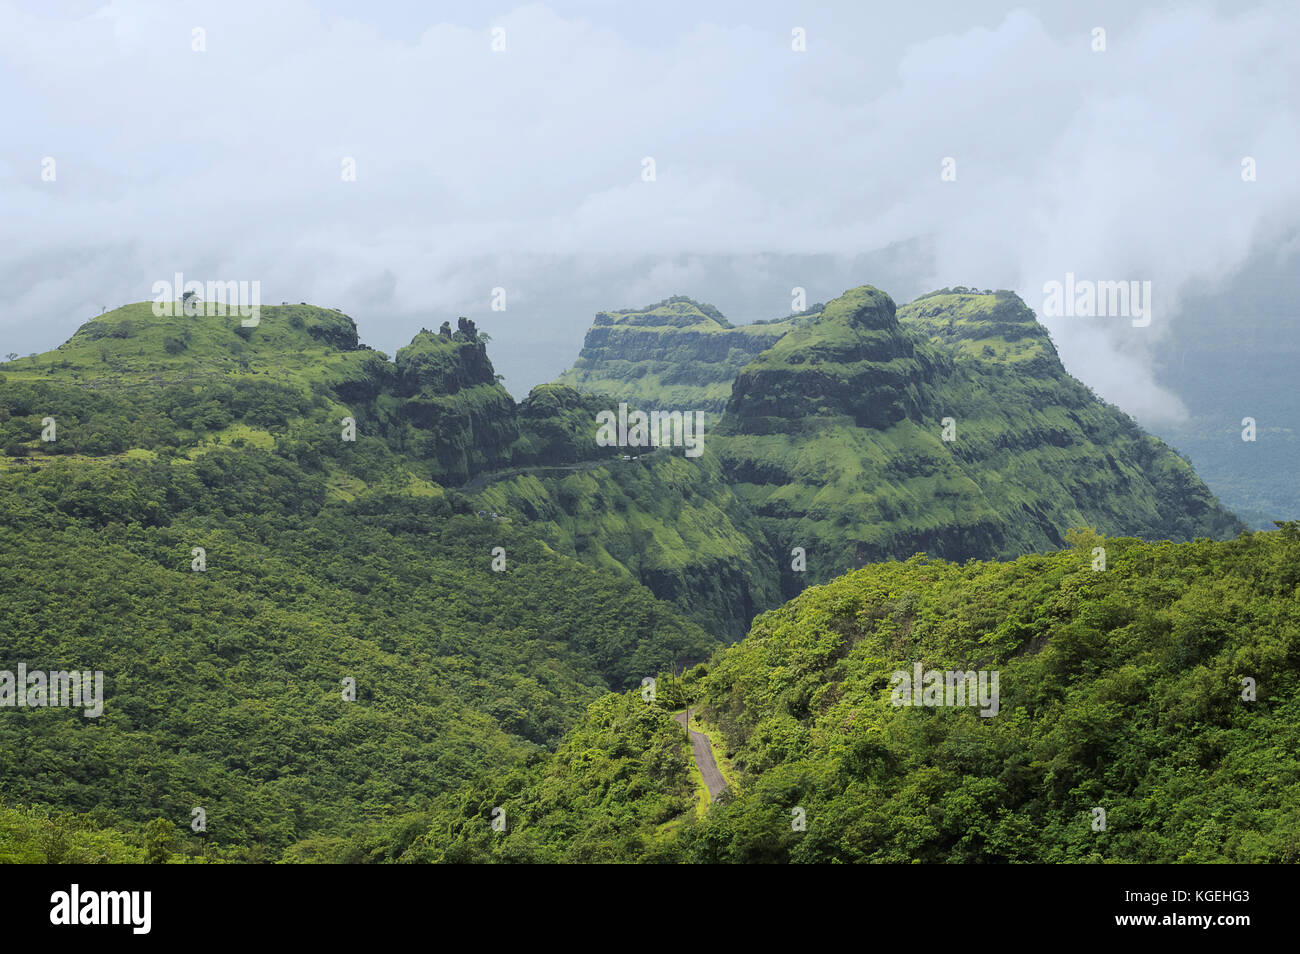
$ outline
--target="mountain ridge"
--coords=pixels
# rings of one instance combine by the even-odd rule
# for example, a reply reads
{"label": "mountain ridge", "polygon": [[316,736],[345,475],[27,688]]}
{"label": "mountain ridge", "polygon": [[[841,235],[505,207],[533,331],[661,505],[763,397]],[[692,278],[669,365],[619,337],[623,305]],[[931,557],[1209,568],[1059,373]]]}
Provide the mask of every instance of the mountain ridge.
{"label": "mountain ridge", "polygon": [[[0,574],[11,597],[0,608],[10,651],[34,667],[106,667],[110,692],[102,723],[50,709],[2,723],[6,803],[0,817],[30,853],[36,836],[78,847],[72,857],[137,858],[155,832],[186,859],[390,860],[406,856],[482,770],[493,771],[500,805],[558,745],[579,781],[585,752],[643,743],[649,781],[669,789],[637,808],[654,825],[680,826],[693,793],[678,790],[683,754],[663,719],[610,692],[658,683],[662,701],[684,708],[687,671],[782,610],[782,598],[829,581],[865,558],[1043,548],[1077,524],[1126,522],[1191,537],[1224,518],[1187,464],[1055,369],[1042,345],[1016,337],[1017,314],[980,317],[1007,302],[936,296],[915,316],[874,288],[856,288],[807,316],[737,329],[688,300],[668,300],[669,315],[644,313],[627,340],[653,357],[662,343],[710,358],[709,380],[680,382],[697,397],[737,370],[700,458],[666,446],[642,454],[595,444],[596,415],[621,399],[550,383],[515,403],[494,374],[484,339],[469,321],[418,332],[393,358],[365,346],[348,315],[307,305],[264,308],[256,328],[230,317],[155,317],[145,302],[94,318],[54,351],[0,365]],[[216,826],[201,840],[186,829],[192,806],[206,805]],[[73,760],[58,787],[42,786],[37,766]],[[646,782],[620,774],[615,788],[636,801]],[[80,820],[42,820],[28,808],[44,804]],[[342,677],[355,678],[358,699],[339,698]],[[943,440],[944,417],[956,415],[957,441]],[[794,546],[806,549],[806,569],[791,566]],[[1022,358],[990,362],[985,347]],[[716,697],[704,711],[726,721]]]}
{"label": "mountain ridge", "polygon": [[[653,398],[663,376],[641,375],[621,395],[591,390],[607,376],[597,355],[579,393],[567,384],[539,385],[518,403],[501,386],[473,322],[418,332],[392,359],[361,344],[355,321],[340,312],[303,305],[265,308],[258,328],[240,328],[236,318],[154,318],[145,302],[93,318],[54,352],[0,366],[10,381],[43,382],[59,393],[46,407],[68,420],[67,443],[41,447],[34,405],[25,428],[0,421],[0,448],[35,462],[48,450],[151,454],[174,438],[186,456],[232,441],[272,448],[278,440],[305,442],[330,470],[329,492],[343,499],[365,490],[369,473],[389,472],[388,484],[408,489],[474,486],[483,508],[524,518],[564,553],[633,577],[726,639],[740,638],[754,613],[869,560],[906,557],[919,550],[946,557],[1009,556],[1059,546],[1071,526],[1183,539],[1239,530],[1183,461],[1064,372],[1047,332],[1015,294],[944,288],[898,309],[885,293],[864,285],[805,315],[736,327],[715,309],[679,295],[646,308],[603,313],[595,330],[626,327],[627,340],[601,339],[607,357],[625,345],[658,368],[686,353],[679,384]],[[632,482],[617,450],[594,446],[594,416],[622,399],[644,408],[671,406],[673,396],[709,397],[725,380],[727,389],[696,470],[651,458],[632,464],[649,479]],[[143,408],[134,421],[97,417],[85,392],[159,386],[172,419]],[[360,452],[343,454],[337,435],[343,418],[355,419]],[[805,572],[792,566],[796,546],[807,555]],[[700,580],[724,580],[720,590],[701,589]],[[955,440],[943,440],[946,420],[955,425]],[[690,378],[707,364],[706,381]]]}

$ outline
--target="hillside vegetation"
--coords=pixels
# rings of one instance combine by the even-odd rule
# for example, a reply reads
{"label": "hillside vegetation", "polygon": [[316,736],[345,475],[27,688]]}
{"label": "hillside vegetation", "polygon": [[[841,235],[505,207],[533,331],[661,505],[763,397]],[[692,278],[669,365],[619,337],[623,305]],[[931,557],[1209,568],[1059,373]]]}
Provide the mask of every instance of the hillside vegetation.
{"label": "hillside vegetation", "polygon": [[[1277,532],[1248,534],[1229,542],[1158,544],[1079,533],[1071,549],[1002,563],[953,563],[923,558],[876,564],[807,591],[785,606],[758,618],[749,637],[677,680],[664,678],[653,704],[634,692],[594,704],[557,754],[497,785],[483,785],[440,803],[436,823],[413,845],[405,860],[780,862],[1189,862],[1296,863],[1300,849],[1300,523]],[[1000,706],[989,718],[970,706],[895,706],[893,673],[919,665],[926,669],[998,671]],[[741,780],[700,819],[695,818],[685,735],[668,713],[694,703],[723,739]],[[486,821],[492,806],[502,806],[512,827],[495,834]],[[1106,570],[1095,570],[1097,546],[1106,549]]]}
{"label": "hillside vegetation", "polygon": [[[116,460],[199,456],[218,448],[259,449],[286,456],[324,476],[326,500],[344,501],[376,492],[423,496],[458,487],[477,499],[472,508],[530,522],[551,547],[651,589],[721,638],[739,638],[755,612],[779,600],[776,569],[759,556],[758,530],[719,476],[716,464],[656,459],[628,468],[619,449],[595,445],[595,414],[618,403],[611,398],[584,396],[564,385],[541,385],[518,405],[500,385],[473,322],[420,333],[392,359],[360,344],[353,321],[340,313],[308,306],[266,307],[256,328],[242,328],[238,317],[154,317],[151,304],[139,302],[94,318],[57,350],[0,365],[0,468],[33,469],[61,458],[101,466]],[[42,420],[55,419],[57,440],[42,441]],[[355,441],[343,441],[345,420],[353,422]]]}
{"label": "hillside vegetation", "polygon": [[717,335],[733,333],[705,314],[690,314],[690,330],[710,321],[713,337],[678,336],[661,306],[616,316],[631,325],[622,338],[612,333],[614,317],[599,316],[577,367],[567,378],[585,390],[618,384],[648,406],[671,407],[681,394],[658,386],[654,362],[666,361],[683,370],[706,364],[714,376],[735,372],[724,412],[705,441],[721,460],[725,480],[741,505],[758,519],[765,562],[776,569],[785,598],[870,561],[906,558],[919,550],[953,559],[1007,557],[1062,546],[1069,527],[1092,525],[1104,532],[1170,540],[1232,536],[1245,526],[1222,508],[1185,460],[1066,373],[1044,327],[1014,293],[944,289],[898,309],[884,292],[863,285],[798,319],[743,327],[770,339],[739,368],[718,358]]}
{"label": "hillside vegetation", "polygon": [[[955,292],[924,298],[897,319],[887,295],[864,287],[806,315],[737,330],[711,308],[680,299],[608,318],[610,352],[635,345],[651,363],[664,341],[710,366],[682,383],[702,400],[732,374],[725,410],[695,459],[667,446],[637,454],[595,443],[595,415],[627,399],[649,408],[657,385],[609,395],[544,384],[516,403],[502,387],[472,321],[420,332],[392,359],[363,345],[347,315],[309,306],[265,307],[255,328],[234,317],[156,317],[146,302],[95,317],[57,350],[0,364],[0,670],[102,670],[106,683],[103,715],[87,719],[79,708],[0,708],[0,860],[379,860],[497,857],[700,858],[697,785],[672,712],[692,702],[727,739],[751,779],[829,735],[813,731],[816,672],[793,709],[777,695],[803,663],[763,649],[752,693],[738,668],[789,607],[762,616],[737,653],[695,669],[787,596],[865,561],[913,554],[1004,556],[1061,545],[1069,525],[1176,538],[1231,535],[1238,528],[1182,460],[1064,374],[1045,334],[1017,300]],[[1041,621],[1038,606],[1007,606],[989,652],[1008,652]],[[1160,610],[1171,588],[1128,592],[1135,626]],[[510,800],[508,838],[484,837],[476,813]],[[877,574],[958,573],[914,563]],[[807,548],[807,572],[791,569],[791,547]],[[943,416],[957,418],[957,441],[941,438]],[[652,704],[633,692],[657,675]],[[190,828],[200,808],[207,830]]]}
{"label": "hillside vegetation", "polygon": [[[593,567],[554,551],[519,518],[486,515],[449,484],[509,452],[511,462],[567,452],[538,437],[565,425],[562,414],[521,415],[495,383],[478,340],[423,333],[393,364],[358,345],[349,319],[318,309],[265,310],[260,325],[240,335],[236,319],[157,319],[142,305],[92,321],[59,351],[8,364],[0,381],[0,421],[7,452],[0,475],[0,670],[100,670],[106,675],[104,715],[87,719],[79,708],[0,709],[0,803],[10,806],[8,839],[52,856],[102,830],[109,858],[146,847],[147,825],[161,817],[171,828],[178,856],[247,860],[320,855],[371,830],[408,829],[429,800],[487,769],[504,770],[555,744],[588,703],[665,668],[681,668],[708,656],[718,642],[624,572]],[[206,833],[188,829],[194,808],[206,811]],[[343,440],[342,416],[355,417],[356,440]],[[55,418],[54,441],[40,439],[48,417]],[[190,342],[168,350],[166,331]]]}

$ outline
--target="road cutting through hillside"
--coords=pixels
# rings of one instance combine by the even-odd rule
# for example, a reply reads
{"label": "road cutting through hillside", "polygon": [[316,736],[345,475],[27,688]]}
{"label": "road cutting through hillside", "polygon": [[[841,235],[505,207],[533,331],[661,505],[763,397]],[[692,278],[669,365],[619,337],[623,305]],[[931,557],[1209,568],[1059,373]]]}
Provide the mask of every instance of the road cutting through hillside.
{"label": "road cutting through hillside", "polygon": [[567,465],[542,465],[485,472],[478,475],[467,483],[454,488],[459,492],[466,494],[475,494],[482,490],[489,483],[528,475],[553,476],[560,476],[571,473],[593,470],[613,464],[645,460],[665,449],[659,446],[635,455],[628,455],[632,460],[626,460],[622,457],[601,458]]}
{"label": "road cutting through hillside", "polygon": [[674,719],[686,729],[690,738],[694,760],[703,778],[709,793],[710,801],[715,801],[727,785],[716,763],[708,736],[689,727],[689,721],[693,708],[674,714]]}

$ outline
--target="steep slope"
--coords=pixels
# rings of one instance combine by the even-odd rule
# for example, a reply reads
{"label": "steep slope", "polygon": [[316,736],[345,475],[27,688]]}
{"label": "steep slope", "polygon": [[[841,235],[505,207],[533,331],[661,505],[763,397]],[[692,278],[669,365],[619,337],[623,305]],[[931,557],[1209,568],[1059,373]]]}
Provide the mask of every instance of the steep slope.
{"label": "steep slope", "polygon": [[440,335],[423,330],[395,356],[396,376],[392,390],[380,402],[387,433],[395,448],[435,463],[433,477],[440,480],[462,481],[483,470],[504,466],[511,461],[510,447],[518,438],[514,401],[499,382],[486,353],[486,346],[467,324],[453,336],[448,327]]}
{"label": "steep slope", "polygon": [[557,379],[584,392],[604,394],[649,410],[656,409],[704,410],[711,421],[722,412],[738,370],[792,328],[807,321],[819,306],[809,310],[809,314],[737,327],[728,322],[717,309],[678,295],[646,308],[598,313],[573,368]]}
{"label": "steep slope", "polygon": [[[592,699],[709,656],[717,641],[625,573],[592,567],[552,550],[521,519],[480,517],[467,497],[440,483],[527,449],[513,402],[500,406],[481,343],[468,328],[460,339],[424,334],[394,363],[359,346],[348,318],[318,309],[263,310],[261,325],[241,335],[237,319],[153,319],[146,304],[95,319],[59,351],[4,365],[0,377],[0,421],[7,453],[0,461],[0,670],[101,670],[105,681],[104,714],[88,719],[79,708],[0,708],[0,802],[25,808],[0,815],[28,831],[29,807],[83,814],[86,824],[124,832],[137,845],[149,820],[164,818],[184,854],[269,861],[351,842],[363,831],[407,831],[429,798],[487,768],[502,772],[555,742]],[[209,831],[200,837],[188,829],[193,807],[207,811]],[[538,435],[554,423],[542,410],[528,419]],[[356,417],[356,441],[344,439],[344,414]]]}
{"label": "steep slope", "polygon": [[[862,562],[925,550],[941,554],[995,552],[999,541],[998,515],[940,438],[936,415],[943,381],[951,375],[952,363],[943,353],[905,333],[896,322],[892,300],[877,290],[864,286],[829,303],[817,321],[789,333],[741,372],[713,441],[736,492],[759,515],[781,565],[786,593],[797,592],[805,576],[815,581],[835,576]],[[798,546],[806,552],[807,574],[794,572],[790,552]]]}
{"label": "steep slope", "polygon": [[1003,507],[1007,518],[1005,555],[1060,546],[1064,527],[1091,525],[1104,531],[1155,539],[1187,540],[1200,536],[1220,538],[1243,531],[1244,525],[1218,502],[1187,461],[1156,438],[1144,433],[1127,414],[1101,401],[1064,369],[1045,329],[1015,293],[978,294],[966,291],[925,296],[899,310],[899,323],[928,336],[953,354],[959,372],[951,381],[947,407],[956,420],[960,438],[951,445],[958,460],[978,482],[990,500],[1001,499],[1020,510]]}
{"label": "steep slope", "polygon": [[[816,588],[757,620],[750,635],[680,681],[662,677],[654,700],[632,693],[595,703],[552,759],[439,803],[430,830],[412,845],[407,860],[572,860],[691,862],[1182,862],[1297,863],[1300,852],[1300,523],[1226,542],[1151,543],[1081,534],[1069,550],[1002,563],[955,564],[921,558],[873,565]],[[685,734],[670,713],[692,703],[726,741],[727,756],[740,771],[738,785],[695,821]],[[917,667],[941,672],[997,673],[996,705],[964,704],[956,692],[906,699],[894,692]],[[506,835],[490,833],[489,806],[502,806],[513,824]],[[1107,551],[1106,570],[1094,570],[1096,546]]]}
{"label": "steep slope", "polygon": [[545,385],[535,389],[520,407],[521,434],[516,457],[543,462],[478,480],[472,485],[478,505],[492,512],[514,514],[557,551],[635,579],[715,635],[730,642],[743,636],[754,614],[777,603],[780,597],[778,573],[762,547],[762,527],[727,485],[717,458],[706,445],[702,457],[687,459],[680,450],[661,448],[624,461],[619,449],[594,446],[594,416],[613,399],[583,395],[563,385]]}
{"label": "steep slope", "polygon": [[900,321],[888,296],[866,285],[832,301],[812,324],[791,331],[741,371],[713,441],[738,496],[761,518],[776,559],[789,568],[793,547],[806,550],[807,573],[783,572],[786,594],[871,560],[901,558],[920,551],[953,559],[1016,554],[1059,546],[1068,527],[1085,526],[1155,538],[1229,535],[1244,528],[1221,507],[1183,460],[1065,373],[1042,326],[1014,295],[937,295],[908,306]]}

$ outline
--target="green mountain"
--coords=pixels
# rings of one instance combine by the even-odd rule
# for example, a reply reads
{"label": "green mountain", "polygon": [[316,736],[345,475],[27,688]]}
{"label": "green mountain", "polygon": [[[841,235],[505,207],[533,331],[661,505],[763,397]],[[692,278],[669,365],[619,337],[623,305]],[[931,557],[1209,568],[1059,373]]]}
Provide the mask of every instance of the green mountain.
{"label": "green mountain", "polygon": [[[522,411],[499,389],[472,325],[450,335],[423,333],[393,361],[359,345],[350,319],[318,308],[265,309],[255,329],[221,317],[154,318],[146,303],[94,319],[57,351],[5,364],[0,380],[0,634],[0,741],[0,852],[77,860],[132,858],[149,848],[151,830],[181,856],[250,861],[315,856],[381,831],[413,838],[430,800],[486,770],[502,772],[555,745],[589,702],[707,657],[719,642],[621,569],[597,568],[556,552],[516,514],[486,514],[453,484],[489,465],[595,452],[594,439],[552,448],[551,434],[578,426],[540,397]],[[17,707],[2,674],[29,671],[98,670],[105,674],[104,714],[88,719],[81,708]],[[206,812],[206,832],[189,829],[196,807]]]}
{"label": "green mountain", "polygon": [[957,364],[949,406],[958,419],[961,438],[951,445],[966,471],[986,475],[979,479],[987,498],[1019,502],[1020,511],[1012,509],[1006,522],[1004,556],[1057,547],[1064,542],[1060,527],[1091,525],[1106,533],[1181,541],[1203,536],[1222,539],[1245,530],[1244,523],[1221,505],[1183,456],[1141,429],[1126,413],[1099,400],[1088,388],[1066,373],[1047,334],[1028,307],[1014,293],[977,294],[967,289],[929,294],[899,310],[900,323],[946,348]]}
{"label": "green mountain", "polygon": [[740,369],[792,328],[808,321],[820,306],[815,306],[805,315],[735,327],[714,307],[678,295],[646,308],[598,313],[573,368],[561,375],[558,381],[584,392],[604,394],[646,409],[703,409],[712,421],[722,411],[730,395],[732,384]]}
{"label": "green mountain", "polygon": [[[803,318],[750,327],[764,338],[762,350],[737,369],[738,348],[722,361],[717,339],[737,332],[684,300],[597,320],[576,369],[565,376],[586,391],[606,386],[649,407],[671,408],[702,393],[681,390],[681,379],[697,380],[716,395],[723,374],[734,373],[731,394],[706,443],[721,459],[724,476],[740,503],[758,519],[768,563],[778,568],[786,597],[871,560],[902,559],[920,551],[949,558],[1006,557],[1062,546],[1067,529],[1083,526],[1155,539],[1229,536],[1245,527],[1221,507],[1184,459],[1139,428],[1124,412],[1105,404],[1064,370],[1047,333],[1013,292],[979,293],[964,289],[938,291],[898,310],[886,294],[866,286],[852,290]],[[661,365],[679,368],[673,387],[664,387]],[[691,333],[679,335],[669,321],[677,313]]]}
{"label": "green mountain", "polygon": [[[412,843],[405,860],[444,861],[1295,863],[1300,860],[1300,602],[1300,523],[1277,532],[1246,534],[1231,542],[1151,543],[1081,533],[1069,550],[1002,563],[951,563],[923,558],[876,564],[805,592],[789,604],[758,618],[749,637],[677,680],[665,676],[653,701],[633,692],[593,704],[554,756],[440,801],[430,831]],[[684,733],[670,713],[688,705],[698,707],[733,780],[718,802],[708,805]],[[919,666],[924,671],[971,673],[972,705],[954,689],[908,698],[897,691]],[[504,833],[489,825],[493,807],[511,822]],[[1095,570],[1098,546],[1106,550],[1106,569]],[[980,672],[989,693],[978,699]]]}
{"label": "green mountain", "polygon": [[[947,413],[944,386],[954,371],[951,358],[901,328],[888,295],[864,286],[830,302],[816,322],[794,330],[741,371],[713,440],[736,491],[762,520],[776,558],[790,568],[792,548],[804,548],[812,581],[833,577],[866,560],[905,556],[923,550],[949,555],[952,551],[998,553],[998,511],[940,436],[939,417]],[[800,589],[800,575],[790,570],[783,575],[787,594]]]}
{"label": "green mountain", "polygon": [[[749,738],[697,667],[788,595],[865,560],[912,554],[1004,556],[1060,544],[1071,525],[1182,539],[1238,529],[1181,459],[1063,373],[1046,336],[1017,299],[959,291],[928,297],[896,313],[887,295],[863,287],[805,315],[741,329],[686,299],[608,316],[581,387],[544,384],[518,403],[502,388],[472,321],[421,332],[392,359],[363,345],[347,315],[306,305],[263,308],[257,327],[223,316],[156,317],[147,302],[95,317],[57,350],[0,364],[0,703],[7,671],[100,670],[106,675],[104,715],[86,719],[80,709],[0,706],[0,860],[381,860],[481,856],[473,811],[503,804],[548,771],[553,775],[523,816],[567,827],[572,809],[614,812],[572,842],[594,857],[626,857],[659,843],[675,859],[699,809],[698,790],[665,711],[619,694],[657,675],[660,706],[696,701],[737,746]],[[678,397],[719,415],[698,458],[668,446],[630,451],[597,443],[595,416],[620,404],[670,410]],[[496,846],[523,859],[554,847],[522,832]],[[794,546],[807,548],[807,572],[789,570]],[[423,837],[462,826],[468,841]],[[628,830],[633,841],[615,851],[605,838]],[[943,440],[944,417],[956,420],[956,441]],[[779,667],[766,677],[774,693],[787,677]],[[190,828],[196,808],[208,818],[206,832]],[[598,379],[625,389],[588,393]]]}

